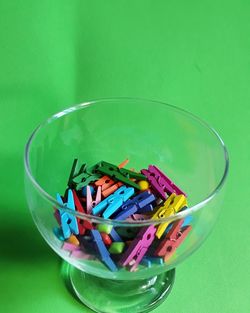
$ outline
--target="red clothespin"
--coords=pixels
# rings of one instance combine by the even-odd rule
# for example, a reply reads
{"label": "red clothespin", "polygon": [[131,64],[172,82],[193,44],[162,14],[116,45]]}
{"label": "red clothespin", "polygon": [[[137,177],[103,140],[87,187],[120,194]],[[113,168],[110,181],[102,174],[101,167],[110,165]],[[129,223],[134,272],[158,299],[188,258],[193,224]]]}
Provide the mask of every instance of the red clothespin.
{"label": "red clothespin", "polygon": [[87,186],[87,193],[86,204],[87,214],[91,214],[92,213],[92,209],[101,201],[101,189],[100,185],[97,189],[95,200],[93,200],[90,188],[91,187]]}
{"label": "red clothespin", "polygon": [[[99,186],[101,187],[102,195],[105,198],[114,192],[120,187],[124,184],[120,182],[116,183],[115,182],[115,181],[111,179],[108,175],[105,175],[95,182],[95,186],[99,187]],[[122,162],[122,163],[118,165],[118,168],[122,168],[128,164],[129,160],[127,159]]]}
{"label": "red clothespin", "polygon": [[141,171],[143,175],[145,175],[150,183],[152,188],[158,193],[161,198],[161,199],[166,200],[167,198],[167,194],[171,194],[174,193],[178,195],[182,194],[186,196],[186,194],[178,187],[162,172],[155,166],[151,165],[149,165],[148,170],[144,169]]}
{"label": "red clothespin", "polygon": [[122,266],[127,266],[127,265],[131,266],[130,271],[135,271],[138,265],[141,261],[143,257],[146,253],[149,247],[153,241],[155,237],[155,235],[156,229],[154,225],[150,225],[142,228],[139,233],[136,237],[131,243],[119,262]]}
{"label": "red clothespin", "polygon": [[[87,228],[88,229],[93,229],[93,225],[88,221],[77,217],[77,220],[79,232],[80,235],[84,235]],[[76,209],[76,211],[77,211],[81,213],[86,213],[79,199],[75,190],[72,190]]]}
{"label": "red clothespin", "polygon": [[184,219],[182,219],[175,222],[163,241],[160,244],[157,248],[154,254],[155,256],[164,257],[164,261],[166,262],[174,253],[184,240],[185,239],[192,228],[192,226],[190,225],[182,227],[183,222],[184,224]]}

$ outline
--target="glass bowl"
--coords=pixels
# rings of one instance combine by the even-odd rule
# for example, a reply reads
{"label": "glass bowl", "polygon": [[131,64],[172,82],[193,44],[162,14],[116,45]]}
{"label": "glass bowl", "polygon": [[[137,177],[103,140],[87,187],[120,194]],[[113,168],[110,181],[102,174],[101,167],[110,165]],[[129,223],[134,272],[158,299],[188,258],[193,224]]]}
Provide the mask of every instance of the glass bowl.
{"label": "glass bowl", "polygon": [[[212,230],[220,210],[225,181],[227,176],[229,163],[226,147],[216,131],[194,115],[177,107],[160,102],[129,98],[119,98],[86,102],[57,113],[38,126],[29,138],[25,151],[25,186],[28,204],[34,221],[42,236],[54,251],[66,261],[67,272],[74,290],[81,301],[96,312],[144,312],[152,310],[164,300],[171,290],[174,280],[176,266],[194,252],[204,241]],[[187,194],[188,206],[172,215],[154,219],[116,220],[87,214],[80,210],[71,207],[75,199],[71,189],[66,189],[73,160],[77,158],[79,165],[86,164],[90,167],[103,160],[116,165],[129,158],[128,168],[138,171],[145,169],[151,164],[156,166]],[[101,230],[107,233],[112,242],[123,241],[123,252],[109,253],[107,243],[97,244]],[[65,237],[60,225],[62,216],[67,216],[70,235],[74,234],[74,222],[83,227],[84,234],[75,233],[78,243],[73,242]],[[131,256],[132,250],[125,256],[131,242],[140,240],[141,247],[136,251],[132,261],[127,259]],[[184,229],[189,230],[181,244],[174,246]],[[161,239],[155,237],[154,230],[163,227],[165,231]],[[145,243],[147,251],[139,261]],[[159,208],[163,200],[158,201]]]}

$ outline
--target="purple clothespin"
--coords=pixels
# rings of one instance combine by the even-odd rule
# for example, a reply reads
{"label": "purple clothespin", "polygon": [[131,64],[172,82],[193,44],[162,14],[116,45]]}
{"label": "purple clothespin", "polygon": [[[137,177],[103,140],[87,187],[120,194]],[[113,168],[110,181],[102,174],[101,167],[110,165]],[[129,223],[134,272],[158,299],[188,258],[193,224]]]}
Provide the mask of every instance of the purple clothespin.
{"label": "purple clothespin", "polygon": [[101,199],[101,187],[100,185],[97,189],[95,200],[93,200],[91,191],[90,186],[87,186],[86,189],[87,190],[86,195],[87,193],[86,202],[86,206],[87,214],[91,214],[94,207],[99,203],[100,203]]}
{"label": "purple clothespin", "polygon": [[155,196],[149,192],[147,191],[146,191],[139,194],[132,199],[127,200],[121,207],[119,210],[120,211],[116,217],[113,219],[118,220],[123,220],[127,218],[133,214],[137,212],[139,213],[148,212],[153,210],[153,207],[151,203],[155,200]]}
{"label": "purple clothespin", "polygon": [[174,193],[178,195],[182,194],[186,196],[186,194],[178,187],[162,172],[155,166],[151,165],[149,165],[148,170],[145,169],[141,170],[142,174],[146,176],[151,185],[151,186],[159,195],[163,200],[167,200],[167,196],[166,193],[170,194]]}
{"label": "purple clothespin", "polygon": [[147,251],[149,247],[152,243],[155,237],[156,229],[154,225],[150,225],[142,228],[137,236],[131,243],[128,248],[123,255],[119,263],[123,266],[127,266],[127,265],[131,266],[130,271],[135,271],[138,265],[141,261]]}

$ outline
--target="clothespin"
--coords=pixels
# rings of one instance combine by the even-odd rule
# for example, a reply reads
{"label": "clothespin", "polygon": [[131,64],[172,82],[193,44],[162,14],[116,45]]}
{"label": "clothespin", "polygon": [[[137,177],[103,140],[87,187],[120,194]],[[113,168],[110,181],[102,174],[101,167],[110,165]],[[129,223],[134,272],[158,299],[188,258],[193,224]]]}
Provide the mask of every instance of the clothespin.
{"label": "clothespin", "polygon": [[127,265],[131,266],[130,271],[135,271],[138,265],[139,264],[146,253],[149,247],[152,243],[155,237],[155,235],[156,229],[154,225],[150,225],[142,228],[139,233],[136,237],[131,243],[128,248],[123,255],[119,263],[123,266],[127,266]]}
{"label": "clothespin", "polygon": [[117,271],[117,268],[115,264],[111,258],[109,253],[104,243],[100,234],[97,230],[90,230],[91,236],[96,246],[96,248],[101,258],[101,259],[111,271]]}
{"label": "clothespin", "polygon": [[182,227],[183,223],[184,223],[184,219],[183,219],[176,221],[173,225],[171,229],[166,236],[164,240],[162,240],[160,244],[156,250],[155,251],[154,255],[157,256],[164,257],[164,261],[166,262],[173,254],[187,236],[190,231],[191,231],[192,227],[191,225]]}
{"label": "clothespin", "polygon": [[54,227],[53,230],[53,232],[57,238],[61,241],[64,241],[65,239],[63,234],[61,226],[60,228],[56,227]]}
{"label": "clothespin", "polygon": [[79,247],[71,243],[64,242],[62,246],[62,250],[63,249],[70,252],[77,251],[81,250],[80,249]]}
{"label": "clothespin", "polygon": [[101,177],[101,175],[98,171],[100,164],[101,163],[98,163],[90,167],[88,167],[85,165],[84,164],[81,168],[81,173],[79,173],[72,178],[72,181],[76,187],[76,190],[80,190],[83,187],[88,185],[92,182],[96,181],[97,180]]}
{"label": "clothespin", "polygon": [[128,217],[137,212],[141,213],[145,211],[153,211],[153,207],[151,203],[155,200],[155,196],[147,191],[144,191],[136,196],[132,199],[127,200],[121,207],[118,214],[114,219],[117,220],[124,220]]}
{"label": "clothespin", "polygon": [[139,173],[134,172],[126,169],[120,168],[114,165],[107,162],[102,161],[99,168],[98,169],[101,173],[105,174],[112,178],[113,177],[117,180],[122,182],[133,187],[137,189],[141,189],[139,188],[141,187],[129,178],[134,178],[138,180],[144,180],[145,178],[145,176]]}
{"label": "clothespin", "polygon": [[93,255],[89,254],[86,253],[81,250],[74,250],[73,252],[72,250],[71,257],[73,257],[78,259],[93,260],[96,258]]}
{"label": "clothespin", "polygon": [[122,182],[118,182],[116,183],[115,183],[111,186],[102,192],[102,196],[105,198],[112,194],[113,193],[123,185],[123,183]]}
{"label": "clothespin", "polygon": [[132,214],[130,217],[126,218],[126,221],[134,221],[132,222],[136,221],[139,221],[148,220],[149,218],[150,217],[144,214],[139,214],[135,213],[137,214]]}
{"label": "clothespin", "polygon": [[149,268],[152,266],[152,262],[149,260],[147,259],[149,258],[143,257],[140,263],[140,264]]}
{"label": "clothespin", "polygon": [[[152,217],[153,220],[170,217],[171,216],[175,214],[183,208],[186,204],[186,200],[185,195],[181,194],[177,196],[173,193],[156,212]],[[156,234],[157,238],[161,238],[165,230],[171,222],[167,222],[165,223],[161,223],[158,227]]]}
{"label": "clothespin", "polygon": [[[109,176],[105,175],[95,182],[95,184],[97,187],[101,186],[102,196],[105,197],[106,197],[114,192],[120,187],[123,185],[121,182],[119,182],[115,184],[115,181],[110,178]],[[119,167],[117,168],[122,168],[128,164],[129,160],[127,159],[117,166]]]}
{"label": "clothespin", "polygon": [[[76,217],[72,215],[67,212],[62,211],[64,210],[59,209],[59,210],[61,217],[61,225],[65,239],[69,238],[71,234],[72,233],[76,235],[79,234],[78,226],[77,222]],[[68,193],[67,203],[63,203],[63,202],[60,195],[58,193],[56,197],[58,202],[58,203],[64,206],[73,211],[75,211],[75,207],[73,195],[71,188],[70,190],[69,188]]]}
{"label": "clothespin", "polygon": [[145,256],[143,259],[147,260],[151,262],[151,264],[155,264],[162,265],[164,264],[164,262],[163,258],[159,257],[155,257]]}
{"label": "clothespin", "polygon": [[110,236],[113,240],[113,241],[118,242],[122,242],[123,241],[119,235],[113,227],[111,231],[109,234]]}
{"label": "clothespin", "polygon": [[171,194],[174,193],[178,195],[182,194],[186,196],[186,194],[178,187],[162,172],[155,166],[151,165],[149,165],[148,170],[144,169],[140,171],[144,174],[147,178],[150,183],[152,188],[157,192],[162,199],[165,200],[167,199],[167,194]]}
{"label": "clothespin", "polygon": [[[76,171],[76,169],[78,161],[78,160],[76,157],[73,162],[69,177],[68,182],[68,187],[71,188],[75,186],[77,181],[77,177],[82,173],[85,172],[87,165],[85,164],[84,163],[78,171]],[[76,181],[72,180],[75,179]]]}
{"label": "clothespin", "polygon": [[97,190],[95,200],[93,200],[90,188],[91,187],[87,186],[87,201],[86,199],[87,207],[86,205],[87,210],[87,214],[91,214],[93,208],[99,203],[100,203],[101,199],[101,187],[98,187]]}
{"label": "clothespin", "polygon": [[[93,225],[89,221],[82,218],[78,218],[77,216],[77,221],[79,232],[80,235],[84,235],[86,229],[93,229]],[[73,194],[75,206],[77,211],[81,213],[86,213],[79,199],[75,190],[72,190]]]}
{"label": "clothespin", "polygon": [[92,211],[93,216],[94,215],[98,214],[101,212],[105,209],[103,216],[104,218],[108,218],[120,208],[124,202],[130,198],[134,193],[134,188],[130,187],[122,186],[114,193],[95,206]]}

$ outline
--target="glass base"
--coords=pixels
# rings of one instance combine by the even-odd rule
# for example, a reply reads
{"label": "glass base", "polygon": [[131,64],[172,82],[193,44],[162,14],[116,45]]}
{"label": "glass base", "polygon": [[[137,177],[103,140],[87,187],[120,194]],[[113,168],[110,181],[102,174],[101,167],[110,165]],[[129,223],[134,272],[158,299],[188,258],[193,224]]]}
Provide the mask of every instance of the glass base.
{"label": "glass base", "polygon": [[105,279],[85,273],[67,263],[63,267],[67,266],[67,275],[69,280],[67,286],[69,290],[73,291],[80,301],[93,310],[93,311],[101,313],[127,313],[148,312],[152,310],[164,301],[170,292],[174,283],[175,273],[175,268],[169,271],[151,278],[143,280],[130,281]]}

